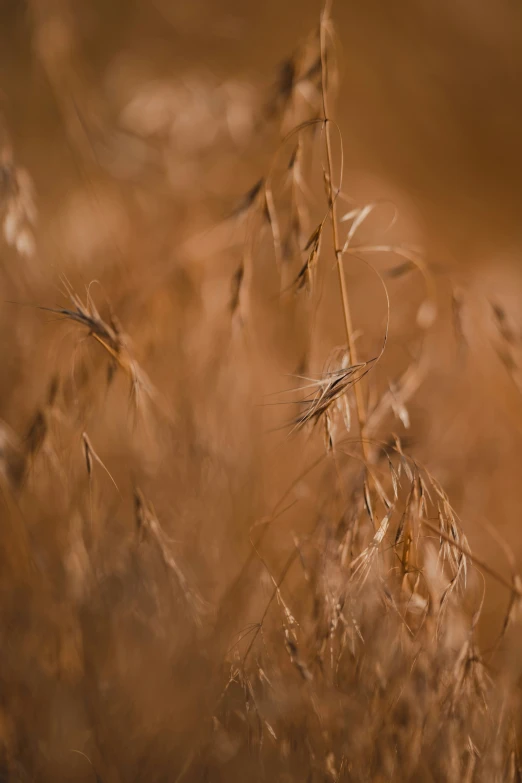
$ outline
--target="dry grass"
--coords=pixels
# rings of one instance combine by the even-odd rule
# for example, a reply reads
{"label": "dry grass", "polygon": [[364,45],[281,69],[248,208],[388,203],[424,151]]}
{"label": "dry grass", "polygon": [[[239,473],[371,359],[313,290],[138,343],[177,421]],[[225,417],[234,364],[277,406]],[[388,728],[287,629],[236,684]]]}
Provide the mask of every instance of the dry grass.
{"label": "dry grass", "polygon": [[[6,115],[0,152],[1,285],[3,290],[0,407],[0,631],[3,640],[0,673],[0,777],[7,781],[369,781],[519,781],[519,645],[522,584],[509,548],[507,573],[473,552],[443,484],[410,446],[422,438],[413,399],[429,376],[441,283],[418,248],[389,239],[388,203],[354,204],[344,177],[342,136],[332,112],[341,87],[336,40],[328,2],[317,26],[283,63],[270,94],[233,81],[209,87],[202,76],[176,82],[129,73],[96,94],[82,58],[81,27],[65,0],[46,5],[32,0],[25,22],[56,109],[56,129],[78,170],[61,206],[53,213],[18,162],[17,137],[9,138]],[[519,336],[500,304],[492,300],[495,349],[517,384]],[[486,590],[495,582],[510,601],[500,634],[485,649],[478,639]],[[450,284],[448,312],[461,357],[469,351],[464,290]],[[397,309],[408,361],[386,358],[398,341],[394,319]],[[487,529],[492,542],[506,548],[497,531]],[[237,174],[231,193],[224,185],[232,170]],[[410,285],[402,301],[393,287]]]}

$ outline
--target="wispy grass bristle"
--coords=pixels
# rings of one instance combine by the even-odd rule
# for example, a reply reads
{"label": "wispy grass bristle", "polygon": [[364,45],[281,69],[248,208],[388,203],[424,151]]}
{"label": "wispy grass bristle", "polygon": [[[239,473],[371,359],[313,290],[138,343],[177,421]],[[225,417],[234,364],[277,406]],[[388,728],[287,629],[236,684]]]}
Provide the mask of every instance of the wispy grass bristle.
{"label": "wispy grass bristle", "polygon": [[[184,74],[184,24],[205,47],[218,36],[217,5],[163,2],[109,5],[34,0],[5,10],[19,19],[14,38],[31,36],[30,95],[6,107],[0,130],[0,286],[3,290],[0,402],[0,638],[0,781],[123,783],[278,781],[285,783],[499,783],[520,781],[522,581],[516,554],[483,509],[505,502],[499,487],[516,488],[516,476],[505,467],[510,441],[499,423],[481,432],[496,411],[479,409],[475,374],[467,375],[469,411],[448,378],[475,372],[471,288],[435,273],[431,251],[402,239],[399,209],[380,196],[361,199],[334,106],[343,89],[330,0],[307,37],[280,63],[266,89],[236,77],[220,80],[200,68]],[[488,376],[507,368],[513,389],[522,388],[522,331],[501,297],[488,289],[491,341],[479,356]],[[25,122],[33,108],[43,132],[8,136],[9,111]],[[223,41],[233,40],[242,19],[220,15]],[[112,33],[94,44],[102,14]],[[163,45],[174,30],[179,52]],[[159,25],[157,53],[147,35]],[[444,411],[455,390],[456,416]],[[46,155],[30,154],[36,136]]]}

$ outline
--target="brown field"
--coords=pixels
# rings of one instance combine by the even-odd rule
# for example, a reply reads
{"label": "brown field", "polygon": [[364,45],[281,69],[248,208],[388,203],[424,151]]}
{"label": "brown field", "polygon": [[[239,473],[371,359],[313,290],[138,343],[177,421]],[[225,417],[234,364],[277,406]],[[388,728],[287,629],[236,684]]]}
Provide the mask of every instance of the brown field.
{"label": "brown field", "polygon": [[522,9],[509,1],[336,0],[331,11],[310,0],[248,3],[231,0],[0,0],[0,639],[0,781],[190,782],[195,781],[520,782],[522,538],[520,531],[522,449],[522,144]]}

